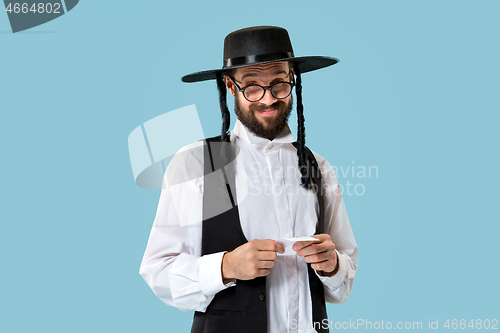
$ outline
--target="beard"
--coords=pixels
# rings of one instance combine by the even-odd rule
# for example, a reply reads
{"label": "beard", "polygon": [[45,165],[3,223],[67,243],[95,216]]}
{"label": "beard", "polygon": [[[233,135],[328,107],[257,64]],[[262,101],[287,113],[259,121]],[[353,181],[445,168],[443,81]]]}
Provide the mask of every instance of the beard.
{"label": "beard", "polygon": [[[293,97],[291,96],[288,104],[280,100],[269,106],[261,103],[250,104],[248,111],[243,111],[240,105],[239,94],[236,94],[234,107],[235,113],[240,121],[244,125],[253,133],[257,136],[271,140],[272,140],[286,127],[293,105]],[[258,112],[267,109],[274,109],[277,111],[275,116],[263,118],[265,125],[254,115]]]}

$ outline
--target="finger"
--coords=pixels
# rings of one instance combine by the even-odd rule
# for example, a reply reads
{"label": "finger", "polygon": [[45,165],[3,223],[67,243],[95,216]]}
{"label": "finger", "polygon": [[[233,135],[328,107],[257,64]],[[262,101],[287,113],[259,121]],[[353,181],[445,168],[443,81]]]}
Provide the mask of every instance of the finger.
{"label": "finger", "polygon": [[318,242],[313,243],[307,246],[302,248],[297,251],[297,255],[302,256],[311,255],[311,254],[334,251],[335,249],[335,245],[329,238],[324,241],[318,243]]}
{"label": "finger", "polygon": [[259,271],[259,275],[257,276],[268,276],[266,275],[270,274],[270,269],[266,268],[261,269]]}
{"label": "finger", "polygon": [[275,240],[268,239],[266,240],[260,240],[257,244],[257,249],[261,251],[272,251],[282,253],[286,252],[285,251],[284,246],[281,244],[276,242]]}
{"label": "finger", "polygon": [[321,244],[320,242],[312,241],[304,241],[300,242],[297,242],[293,245],[292,249],[296,251],[300,251],[301,250],[309,247],[313,245]]}
{"label": "finger", "polygon": [[318,243],[315,241],[299,241],[295,243],[294,244],[292,247],[293,250],[298,251],[313,244]]}
{"label": "finger", "polygon": [[264,260],[259,262],[259,269],[271,268],[274,267],[275,263],[273,260]]}
{"label": "finger", "polygon": [[[331,239],[330,235],[326,234],[315,234],[310,236],[310,237],[314,238],[320,241],[321,242],[326,242],[331,241]],[[317,241],[312,241],[312,243],[320,243]]]}
{"label": "finger", "polygon": [[[295,243],[293,248],[295,250],[299,250],[312,244],[317,244],[320,242],[316,241],[300,241]],[[327,234],[316,234],[311,236],[309,236],[316,239],[320,241],[321,242],[327,241],[331,239],[329,235]],[[296,245],[297,245],[297,249],[294,248],[295,246]]]}
{"label": "finger", "polygon": [[326,250],[325,252],[308,255],[304,256],[304,260],[308,263],[317,263],[329,260],[330,258],[330,256],[328,252]]}
{"label": "finger", "polygon": [[260,251],[256,252],[256,258],[259,260],[275,260],[277,256],[277,253],[274,251]]}
{"label": "finger", "polygon": [[297,255],[301,256],[305,256],[324,252],[328,251],[329,249],[327,245],[323,243],[313,243],[308,246],[304,247],[301,249],[297,251]]}
{"label": "finger", "polygon": [[330,235],[326,234],[317,234],[309,236],[317,239],[323,242],[324,241],[331,240],[331,239]]}

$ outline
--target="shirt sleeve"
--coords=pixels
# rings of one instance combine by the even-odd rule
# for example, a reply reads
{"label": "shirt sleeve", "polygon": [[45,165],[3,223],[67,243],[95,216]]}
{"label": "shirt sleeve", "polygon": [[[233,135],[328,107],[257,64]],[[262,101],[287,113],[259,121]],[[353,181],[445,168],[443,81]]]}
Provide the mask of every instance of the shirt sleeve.
{"label": "shirt sleeve", "polygon": [[335,246],[338,257],[339,268],[336,274],[330,277],[322,276],[317,275],[323,283],[325,292],[325,298],[327,302],[334,303],[342,303],[346,301],[351,293],[354,279],[358,264],[358,250],[346,210],[340,187],[332,166],[323,158],[319,155],[315,154],[323,179],[325,194],[325,227]]}
{"label": "shirt sleeve", "polygon": [[[176,307],[184,311],[199,311],[204,312],[216,294],[223,289],[233,286],[234,282],[224,284],[222,279],[221,264],[224,252],[201,256],[202,217],[203,183],[203,173],[193,173],[193,165],[199,165],[203,160],[202,150],[195,153],[191,151],[189,158],[183,157],[182,164],[177,161],[170,162],[164,179],[156,216],[151,231],[146,249],[140,267],[139,272],[156,296],[168,305]],[[188,169],[182,167],[186,163],[190,164],[189,175],[178,173]]]}

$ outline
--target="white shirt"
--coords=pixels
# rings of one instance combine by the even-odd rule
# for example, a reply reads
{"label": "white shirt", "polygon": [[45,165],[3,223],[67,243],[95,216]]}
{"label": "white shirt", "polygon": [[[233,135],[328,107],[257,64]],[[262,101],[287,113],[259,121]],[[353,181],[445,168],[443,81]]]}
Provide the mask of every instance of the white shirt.
{"label": "white shirt", "polygon": [[[182,148],[167,169],[156,215],[146,250],[140,268],[140,273],[156,295],[165,303],[185,311],[205,311],[217,292],[235,286],[234,282],[223,284],[221,273],[221,263],[224,252],[201,256],[203,181],[203,141]],[[254,239],[278,239],[314,235],[316,227],[318,207],[317,196],[301,187],[296,150],[290,142],[296,141],[287,126],[280,135],[271,141],[255,136],[238,120],[231,134],[231,143],[240,148],[235,163],[236,194],[242,231],[249,242]],[[316,332],[311,328],[312,318],[312,308],[307,269],[304,257],[294,256],[277,256],[275,265],[266,279],[268,332]],[[357,247],[348,218],[338,182],[331,165],[322,157],[314,153],[322,174],[325,190],[325,229],[335,245],[339,260],[339,271],[332,277],[319,277],[324,284],[326,302],[341,303],[346,301],[351,291],[357,266]]]}

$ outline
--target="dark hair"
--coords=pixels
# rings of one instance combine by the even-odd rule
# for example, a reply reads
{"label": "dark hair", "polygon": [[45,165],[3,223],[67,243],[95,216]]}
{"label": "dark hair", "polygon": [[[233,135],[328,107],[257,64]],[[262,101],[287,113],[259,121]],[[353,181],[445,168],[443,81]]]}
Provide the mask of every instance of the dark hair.
{"label": "dark hair", "polygon": [[222,72],[218,72],[216,80],[219,94],[219,103],[221,111],[222,116],[222,120],[221,141],[226,142],[230,142],[230,137],[228,132],[230,124],[230,114],[229,110],[227,106],[227,91],[225,83],[222,76]]}
{"label": "dark hair", "polygon": [[311,180],[308,174],[307,162],[305,146],[305,119],[303,113],[302,92],[301,77],[301,73],[299,68],[293,68],[296,76],[296,87],[295,85],[297,100],[297,117],[298,121],[297,138],[298,147],[297,152],[299,169],[301,173],[301,186],[308,190],[312,189]]}

